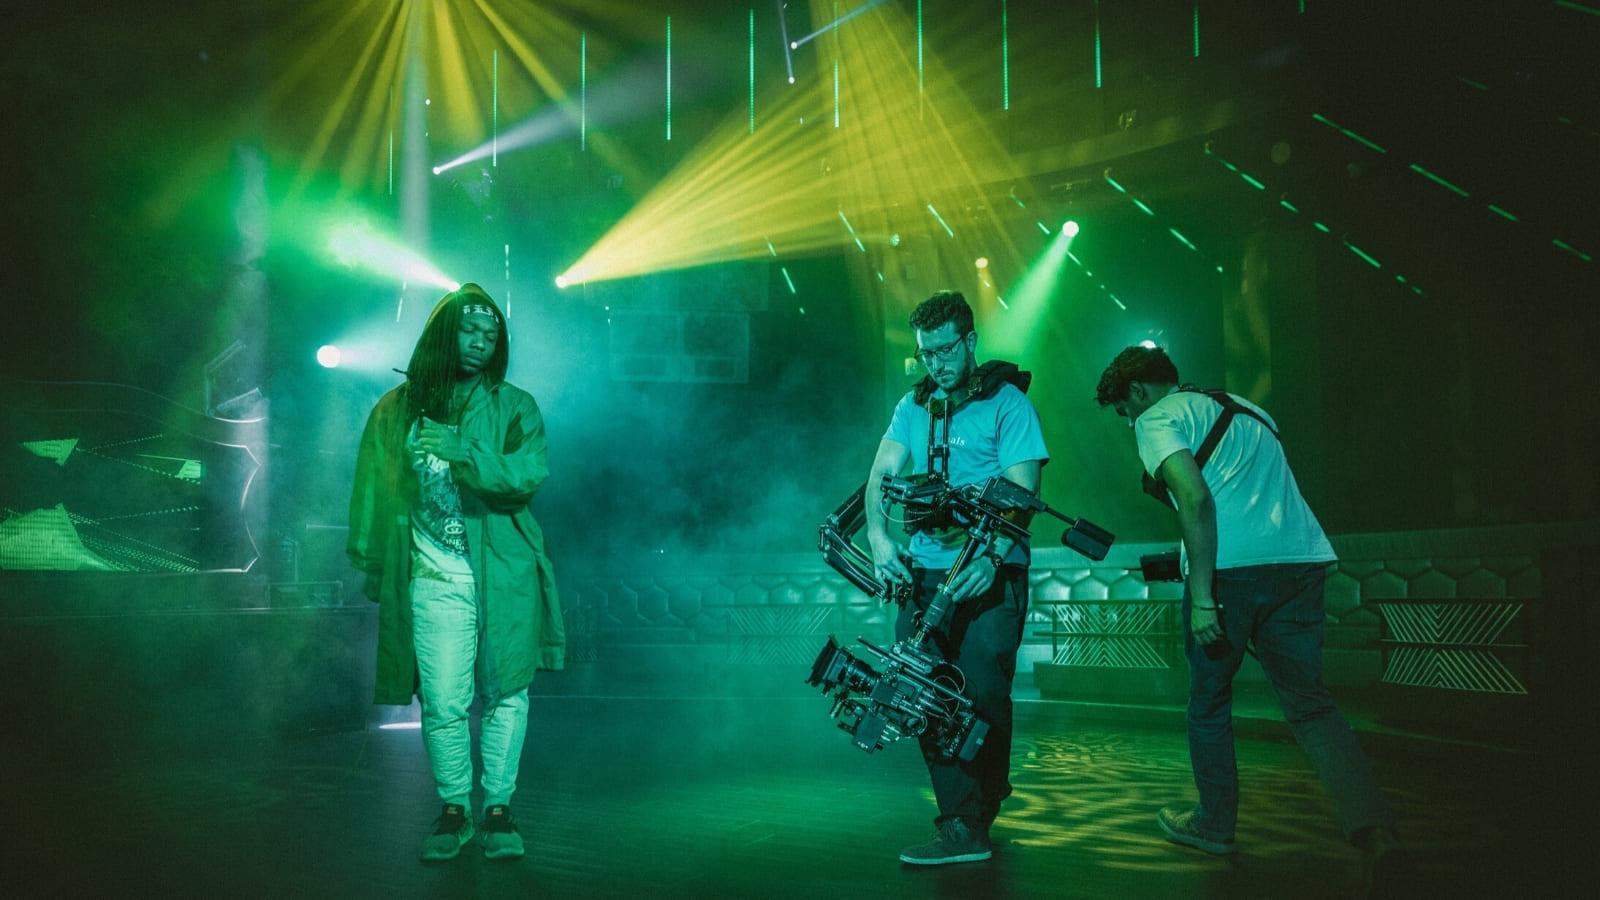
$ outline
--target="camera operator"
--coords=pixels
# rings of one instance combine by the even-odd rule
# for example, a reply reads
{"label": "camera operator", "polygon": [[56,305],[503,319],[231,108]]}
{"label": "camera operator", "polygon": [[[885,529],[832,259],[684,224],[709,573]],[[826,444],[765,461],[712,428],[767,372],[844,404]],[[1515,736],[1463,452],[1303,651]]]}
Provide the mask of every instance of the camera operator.
{"label": "camera operator", "polygon": [[876,578],[889,584],[911,584],[913,598],[902,606],[896,624],[897,642],[911,637],[937,591],[947,590],[952,602],[949,618],[930,634],[936,650],[965,676],[965,694],[990,727],[985,743],[969,763],[943,755],[926,734],[920,742],[937,801],[936,834],[930,843],[904,849],[899,858],[909,864],[932,865],[990,859],[989,827],[1011,789],[1009,778],[1012,720],[1011,689],[1027,606],[1029,547],[1001,534],[950,579],[951,569],[969,536],[961,521],[911,521],[909,549],[890,537],[881,491],[884,476],[899,476],[909,461],[913,478],[944,479],[955,487],[1002,475],[1036,494],[1047,454],[1036,409],[1024,394],[1030,376],[1008,362],[994,361],[977,366],[973,312],[960,292],[941,291],[918,305],[909,318],[927,376],[900,400],[877,451],[865,489],[866,526]]}
{"label": "camera operator", "polygon": [[1295,738],[1333,798],[1344,835],[1363,851],[1363,878],[1406,877],[1409,861],[1394,836],[1392,815],[1349,724],[1339,712],[1321,679],[1326,568],[1337,557],[1317,520],[1300,493],[1271,420],[1264,411],[1231,394],[1180,386],[1178,371],[1164,350],[1134,345],[1120,352],[1102,374],[1096,400],[1129,420],[1146,474],[1146,490],[1178,512],[1187,567],[1182,604],[1190,687],[1186,726],[1199,805],[1162,808],[1157,823],[1170,841],[1220,855],[1234,853],[1239,787],[1231,719],[1232,681],[1250,644],[1278,697]]}

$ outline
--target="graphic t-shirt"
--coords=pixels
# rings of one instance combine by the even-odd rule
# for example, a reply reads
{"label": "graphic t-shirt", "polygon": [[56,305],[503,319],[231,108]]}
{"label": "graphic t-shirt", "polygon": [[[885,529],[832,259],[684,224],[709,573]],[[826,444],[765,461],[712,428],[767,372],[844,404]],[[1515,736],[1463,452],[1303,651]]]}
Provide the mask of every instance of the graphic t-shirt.
{"label": "graphic t-shirt", "polygon": [[418,480],[419,493],[411,514],[413,537],[413,577],[456,582],[474,581],[459,489],[452,477],[449,462],[419,448],[419,424],[414,422],[407,436],[407,445]]}

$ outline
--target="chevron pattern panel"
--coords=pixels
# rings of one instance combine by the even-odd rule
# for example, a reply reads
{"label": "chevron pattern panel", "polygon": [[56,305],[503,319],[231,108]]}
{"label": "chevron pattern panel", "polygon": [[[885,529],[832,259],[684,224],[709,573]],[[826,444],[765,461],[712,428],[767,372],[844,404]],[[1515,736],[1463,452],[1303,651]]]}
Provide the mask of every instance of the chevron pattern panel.
{"label": "chevron pattern panel", "polygon": [[768,606],[743,606],[729,608],[729,645],[728,662],[736,664],[779,664],[800,666],[812,663],[824,645],[835,608],[830,606],[807,605],[801,606]]}
{"label": "chevron pattern panel", "polygon": [[1502,637],[1522,610],[1522,603],[1376,603],[1385,622],[1392,645],[1382,678],[1384,683],[1496,694],[1527,694],[1527,689],[1501,658],[1501,651],[1524,649],[1522,644],[1502,642]]}
{"label": "chevron pattern panel", "polygon": [[1054,622],[1050,633],[1055,647],[1052,663],[1058,665],[1099,667],[1165,669],[1173,666],[1161,648],[1172,644],[1171,603],[1112,602],[1077,602],[1048,604]]}

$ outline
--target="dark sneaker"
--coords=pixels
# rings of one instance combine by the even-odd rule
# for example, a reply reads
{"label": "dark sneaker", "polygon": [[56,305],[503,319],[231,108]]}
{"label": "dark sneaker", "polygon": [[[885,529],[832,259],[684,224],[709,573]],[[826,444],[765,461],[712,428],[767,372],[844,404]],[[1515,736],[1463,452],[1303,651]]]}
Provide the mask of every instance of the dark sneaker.
{"label": "dark sneaker", "polygon": [[1160,810],[1158,817],[1158,824],[1169,841],[1196,848],[1213,855],[1226,855],[1235,853],[1237,849],[1233,837],[1222,840],[1217,840],[1205,837],[1194,823],[1194,811],[1190,809],[1181,809],[1177,807],[1167,807]]}
{"label": "dark sneaker", "polygon": [[959,819],[951,819],[944,823],[929,843],[907,848],[900,853],[900,861],[915,865],[936,865],[987,860],[991,858],[992,852],[985,829],[980,826],[971,826]]}
{"label": "dark sneaker", "polygon": [[1400,898],[1420,896],[1416,860],[1390,828],[1380,826],[1371,829],[1367,834],[1363,848],[1361,872],[1362,882],[1359,896],[1366,898]]}
{"label": "dark sneaker", "polygon": [[522,857],[525,851],[522,837],[518,831],[508,806],[499,804],[487,807],[482,825],[484,853],[488,859],[513,859]]}
{"label": "dark sneaker", "polygon": [[459,804],[445,804],[442,812],[436,821],[434,831],[425,841],[420,856],[423,861],[442,861],[455,858],[463,847],[474,835],[474,827],[463,806]]}

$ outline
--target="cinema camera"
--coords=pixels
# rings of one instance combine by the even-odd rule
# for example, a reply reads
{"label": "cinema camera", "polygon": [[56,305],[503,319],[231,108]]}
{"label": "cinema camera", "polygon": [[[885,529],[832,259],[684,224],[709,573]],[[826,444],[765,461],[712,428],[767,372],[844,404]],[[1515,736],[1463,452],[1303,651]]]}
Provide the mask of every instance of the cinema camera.
{"label": "cinema camera", "polygon": [[[1085,520],[1069,518],[1048,506],[1032,492],[1001,476],[958,488],[939,478],[918,482],[885,475],[881,485],[884,503],[900,503],[908,516],[948,515],[964,526],[970,536],[910,637],[885,649],[863,639],[858,641],[875,659],[877,667],[851,654],[831,636],[814,662],[807,682],[835,700],[830,715],[859,748],[870,753],[898,740],[926,736],[942,756],[970,761],[982,746],[989,728],[964,693],[964,675],[941,656],[931,641],[951,609],[949,586],[963,567],[983,553],[998,533],[1021,542],[1031,535],[1021,522],[1042,511],[1069,524],[1060,542],[1091,559],[1103,560],[1115,536]],[[891,586],[876,579],[871,557],[852,542],[864,524],[865,486],[851,494],[820,527],[819,546],[827,563],[868,596],[904,605],[910,598],[910,585]]]}

